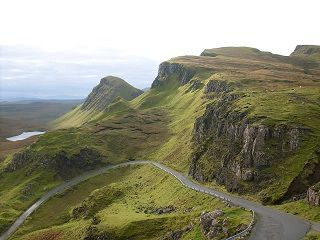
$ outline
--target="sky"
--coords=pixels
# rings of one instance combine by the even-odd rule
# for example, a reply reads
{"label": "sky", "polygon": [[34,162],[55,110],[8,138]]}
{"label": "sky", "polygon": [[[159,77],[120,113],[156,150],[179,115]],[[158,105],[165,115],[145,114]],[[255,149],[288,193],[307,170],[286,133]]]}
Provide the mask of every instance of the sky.
{"label": "sky", "polygon": [[313,44],[320,45],[319,14],[320,0],[267,0],[199,0],[193,1],[181,0],[29,0],[0,0],[0,98],[84,98],[103,76],[115,75],[123,78],[137,88],[149,87],[156,76],[158,65],[163,61],[179,55],[199,55],[203,49],[227,46],[248,46],[288,56],[298,44]]}

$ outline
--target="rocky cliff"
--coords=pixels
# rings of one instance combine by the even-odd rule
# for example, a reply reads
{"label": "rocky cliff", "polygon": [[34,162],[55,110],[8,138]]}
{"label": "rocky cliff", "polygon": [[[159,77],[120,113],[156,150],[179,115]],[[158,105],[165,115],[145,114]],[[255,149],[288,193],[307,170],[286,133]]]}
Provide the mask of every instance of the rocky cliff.
{"label": "rocky cliff", "polygon": [[217,81],[208,81],[204,91],[208,97],[213,98],[215,101],[207,106],[204,114],[195,121],[193,133],[193,138],[195,149],[190,168],[189,173],[192,177],[200,181],[210,181],[214,180],[221,184],[225,185],[229,191],[244,191],[244,182],[253,182],[257,184],[262,181],[266,181],[272,177],[270,173],[265,173],[264,169],[271,167],[275,161],[281,161],[289,155],[299,149],[301,137],[307,132],[304,127],[293,124],[283,124],[270,126],[259,123],[257,120],[248,118],[246,111],[237,111],[233,103],[242,96],[231,91],[233,87],[225,81]]}
{"label": "rocky cliff", "polygon": [[178,63],[164,62],[160,64],[157,77],[155,79],[152,84],[151,88],[154,88],[159,87],[167,83],[168,78],[171,77],[176,77],[180,84],[182,85],[188,83],[192,78],[195,74],[196,71],[191,68],[188,68],[188,67]]}
{"label": "rocky cliff", "polygon": [[107,76],[109,77],[102,78],[99,84],[95,87],[94,87],[92,91],[88,96],[80,109],[87,110],[91,110],[102,111],[106,110],[107,106],[117,97],[121,97],[126,100],[131,100],[136,97],[143,93],[143,91],[135,88],[120,78],[112,76]]}
{"label": "rocky cliff", "polygon": [[[305,193],[309,187],[317,181],[316,173],[318,168],[311,155],[315,148],[312,143],[319,139],[317,129],[318,107],[318,92],[319,73],[317,69],[317,62],[309,58],[290,56],[283,56],[246,47],[227,47],[215,49],[207,49],[199,56],[181,56],[162,63],[159,68],[158,74],[152,85],[153,89],[157,88],[161,91],[166,91],[168,86],[179,87],[185,93],[202,93],[201,97],[205,111],[198,109],[194,111],[195,118],[192,141],[193,147],[190,162],[189,174],[194,178],[201,181],[215,181],[226,186],[229,191],[248,192],[258,195],[266,203],[277,203]],[[274,190],[279,183],[281,178],[281,188]],[[178,82],[178,86],[171,84],[174,80]],[[305,50],[313,54],[317,50]],[[296,47],[301,51],[305,48]]]}
{"label": "rocky cliff", "polygon": [[11,162],[6,166],[5,171],[8,172],[13,172],[22,168],[25,167],[27,168],[26,174],[29,175],[36,170],[41,168],[44,169],[52,170],[60,177],[66,179],[70,178],[74,176],[79,172],[92,169],[99,165],[101,163],[102,159],[101,155],[96,150],[86,147],[79,150],[79,152],[74,154],[70,155],[65,151],[62,150],[55,154],[56,155],[43,154],[34,151],[30,149],[27,149],[21,152],[14,154]]}

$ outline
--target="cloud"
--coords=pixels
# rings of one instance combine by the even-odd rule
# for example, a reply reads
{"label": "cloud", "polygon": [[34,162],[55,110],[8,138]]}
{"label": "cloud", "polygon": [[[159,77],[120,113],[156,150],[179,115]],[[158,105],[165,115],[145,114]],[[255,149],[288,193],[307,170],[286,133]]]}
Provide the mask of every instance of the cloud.
{"label": "cloud", "polygon": [[1,46],[0,68],[1,98],[22,97],[32,97],[51,98],[55,96],[85,97],[98,82],[103,77],[107,75],[115,75],[123,78],[135,87],[142,88],[149,86],[155,77],[159,63],[154,60],[130,55],[110,49],[104,49],[100,51],[90,50],[76,52],[70,51],[46,51],[24,46]]}
{"label": "cloud", "polygon": [[246,0],[226,0],[222,1],[204,0],[197,1],[193,0],[136,0],[79,0],[30,0],[26,1],[16,0],[2,0],[0,4],[0,52],[1,96],[10,96],[15,94],[52,96],[55,92],[85,96],[101,77],[111,74],[120,76],[139,88],[149,86],[155,76],[159,63],[172,57],[180,55],[198,55],[206,48],[229,46],[247,46],[284,55],[290,54],[298,44],[320,44],[320,32],[318,31],[320,0],[270,0],[266,1]]}

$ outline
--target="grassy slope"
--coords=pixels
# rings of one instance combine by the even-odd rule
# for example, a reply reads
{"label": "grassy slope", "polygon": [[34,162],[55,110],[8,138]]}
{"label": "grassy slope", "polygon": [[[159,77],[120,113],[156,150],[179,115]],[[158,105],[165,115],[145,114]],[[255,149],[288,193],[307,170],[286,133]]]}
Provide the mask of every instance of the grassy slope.
{"label": "grassy slope", "polygon": [[[49,132],[41,136],[39,141],[31,147],[39,152],[53,155],[63,149],[70,154],[75,153],[85,146],[92,147],[99,150],[104,157],[104,162],[109,163],[116,163],[127,160],[128,158],[145,159],[157,159],[177,168],[177,169],[187,171],[189,158],[191,153],[191,145],[192,129],[193,123],[196,117],[201,115],[204,108],[200,89],[199,91],[185,93],[189,86],[180,87],[174,76],[165,87],[167,89],[156,89],[142,95],[129,104],[121,99],[112,104],[109,107],[106,113],[94,118],[91,123],[81,128],[62,129]],[[29,170],[27,168],[20,170],[22,177],[19,185],[17,187],[15,181],[7,183],[8,188],[0,187],[0,195],[5,194],[9,187],[16,186],[15,194],[10,195],[6,198],[6,202],[16,202],[22,191],[30,181],[30,177],[23,174]],[[7,204],[0,205],[1,211],[11,213],[4,216],[2,228],[8,225],[12,220],[16,218],[27,205],[19,202],[13,205]],[[52,176],[48,176],[42,181],[43,187],[52,182],[56,184],[62,180],[56,179]],[[30,202],[34,201],[39,194],[33,192],[30,196]],[[3,179],[11,179],[11,173],[3,173]],[[40,176],[43,170],[38,170],[32,174]],[[184,145],[177,145],[176,141],[183,142]],[[94,134],[91,132],[99,132]]]}
{"label": "grassy slope", "polygon": [[[0,200],[0,232],[6,229],[5,228],[13,223],[19,215],[37,199],[44,195],[47,191],[62,182],[58,180],[53,178],[53,173],[47,172],[42,171],[38,173],[28,177],[25,176],[25,172],[22,169],[11,174],[1,177]],[[23,191],[28,188],[29,185],[31,188],[26,195]]]}
{"label": "grassy slope", "polygon": [[[150,108],[164,108],[168,114],[170,120],[168,127],[171,134],[167,139],[167,141],[163,144],[153,153],[147,157],[157,161],[161,161],[180,171],[187,172],[192,151],[192,142],[191,144],[193,124],[194,124],[196,118],[202,115],[205,109],[205,104],[206,100],[202,98],[203,93],[203,89],[199,89],[194,91],[189,91],[190,85],[179,86],[179,84],[176,80],[174,75],[168,81],[166,85],[160,88],[152,89],[147,93],[133,100],[133,105],[139,109]],[[202,73],[200,74],[196,74],[195,79],[200,79],[205,82],[210,75],[206,73]]]}
{"label": "grassy slope", "polygon": [[[152,89],[130,102],[126,102],[118,99],[105,113],[93,118],[89,117],[90,123],[80,128],[53,131],[40,137],[40,141],[33,146],[38,151],[48,152],[53,154],[62,149],[66,149],[70,152],[77,152],[81,146],[91,146],[102,152],[105,162],[114,163],[123,161],[130,157],[152,159],[163,162],[181,171],[187,172],[192,151],[191,145],[192,130],[195,119],[202,115],[206,105],[210,100],[203,98],[203,89],[190,91],[190,83],[181,87],[177,81],[177,77],[173,75],[168,79],[167,83],[160,88]],[[189,56],[176,58],[170,61],[182,64],[198,71],[194,78],[201,80],[205,83],[209,80],[226,80],[235,86],[238,93],[245,93],[244,97],[236,102],[239,111],[245,111],[249,109],[250,117],[266,124],[290,123],[294,122],[305,126],[312,130],[311,138],[305,140],[306,147],[300,152],[274,168],[289,169],[286,173],[282,171],[277,180],[270,183],[266,186],[267,194],[281,195],[295,176],[301,171],[301,167],[309,160],[308,152],[312,151],[319,137],[319,106],[318,102],[319,90],[319,78],[315,70],[309,70],[314,73],[306,75],[301,67],[268,56],[261,60],[255,56],[251,59],[243,59],[220,55],[216,57],[195,57]],[[17,194],[7,201],[14,201],[18,198]],[[25,177],[23,181],[28,181],[29,177]],[[2,190],[1,193],[5,194],[6,189]],[[48,179],[47,185],[52,180]],[[3,207],[4,211],[9,210]],[[10,215],[11,218],[17,215]]]}
{"label": "grassy slope", "polygon": [[[136,166],[123,169],[112,170],[111,172],[91,179],[83,183],[59,196],[55,197],[49,201],[27,220],[23,227],[14,235],[13,239],[37,239],[36,237],[58,234],[60,239],[78,239],[84,236],[85,229],[91,224],[91,218],[74,219],[70,217],[70,213],[74,207],[80,205],[86,199],[92,202],[103,192],[111,194],[112,191],[117,191],[121,193],[114,198],[109,195],[110,201],[108,203],[101,201],[94,208],[99,210],[94,212],[95,217],[102,221],[95,226],[99,229],[105,231],[113,237],[112,239],[125,239],[133,237],[135,239],[157,239],[171,231],[181,229],[193,222],[195,226],[192,231],[185,235],[185,239],[202,239],[198,226],[200,213],[206,210],[223,209],[226,213],[224,217],[230,217],[230,225],[229,229],[233,232],[238,224],[242,223],[247,224],[250,222],[250,213],[235,207],[228,208],[220,201],[211,197],[188,189],[182,188],[180,183],[171,176],[151,166]],[[159,215],[150,213],[148,214],[144,213],[145,208],[152,208],[168,206],[173,204],[177,210],[172,213]],[[192,208],[191,212],[184,212],[188,208]],[[195,238],[192,236],[199,236]]]}
{"label": "grassy slope", "polygon": [[[128,158],[143,158],[152,152],[154,148],[161,144],[169,133],[166,127],[166,118],[162,110],[153,110],[127,111],[125,116],[119,116],[119,108],[115,107],[122,103],[116,103],[110,107],[110,115],[102,119],[99,124],[93,124],[81,129],[73,128],[62,130],[51,131],[39,137],[39,140],[30,147],[40,153],[48,154],[53,156],[62,150],[66,150],[70,154],[79,152],[83,147],[91,147],[98,150],[102,154],[104,163],[117,163],[128,160]],[[1,171],[10,160],[10,156],[4,161],[0,162],[0,180],[4,183],[0,187],[0,219],[0,230],[6,228],[13,220],[17,218],[26,207],[36,200],[40,195],[49,190],[49,186],[53,187],[62,181],[60,178],[56,178],[55,174],[46,174],[47,169],[40,169],[32,170],[32,175],[28,174],[31,170],[29,166],[23,168],[16,172],[10,173]],[[23,189],[27,188],[28,184],[37,182],[37,186],[31,189],[27,201],[23,201],[21,197]],[[36,159],[31,159],[31,161],[36,161]],[[92,132],[98,132],[93,135]],[[17,173],[19,177],[17,182]]]}
{"label": "grassy slope", "polygon": [[51,129],[65,129],[71,127],[78,127],[86,123],[98,118],[102,115],[104,111],[108,111],[109,105],[115,102],[123,101],[123,102],[131,100],[142,93],[142,91],[132,86],[120,78],[112,76],[104,77],[97,86],[93,88],[92,92],[88,96],[83,104],[79,106],[75,109],[62,116],[51,123]]}
{"label": "grassy slope", "polygon": [[316,231],[310,230],[312,231],[308,232],[304,239],[305,240],[320,240],[320,233]]}
{"label": "grassy slope", "polygon": [[280,205],[276,205],[275,207],[281,210],[297,215],[299,215],[313,222],[320,222],[320,210],[318,206],[313,206],[307,203],[305,199],[301,200],[293,202],[288,202],[284,204]]}
{"label": "grassy slope", "polygon": [[62,116],[55,120],[50,123],[50,128],[53,129],[64,129],[72,127],[78,127],[89,121],[99,117],[100,112],[94,111],[90,111],[82,110],[81,107],[83,105],[79,105],[74,109],[68,112]]}

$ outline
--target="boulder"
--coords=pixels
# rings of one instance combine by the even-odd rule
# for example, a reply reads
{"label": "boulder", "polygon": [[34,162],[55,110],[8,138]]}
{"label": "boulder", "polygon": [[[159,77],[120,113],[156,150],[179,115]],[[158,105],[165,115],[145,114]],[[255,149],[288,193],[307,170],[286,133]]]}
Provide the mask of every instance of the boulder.
{"label": "boulder", "polygon": [[145,214],[158,214],[158,215],[170,213],[176,210],[175,206],[171,205],[168,205],[168,206],[156,208],[152,208],[146,209],[144,211]]}
{"label": "boulder", "polygon": [[211,239],[215,239],[217,236],[221,234],[228,235],[229,230],[227,224],[228,226],[228,219],[219,220],[218,218],[224,214],[222,210],[214,210],[216,211],[208,212],[203,212],[200,217],[200,225],[202,234],[209,240]]}
{"label": "boulder", "polygon": [[319,206],[320,204],[320,193],[318,189],[316,188],[316,184],[315,186],[310,187],[307,192],[307,199],[308,203],[315,206]]}

